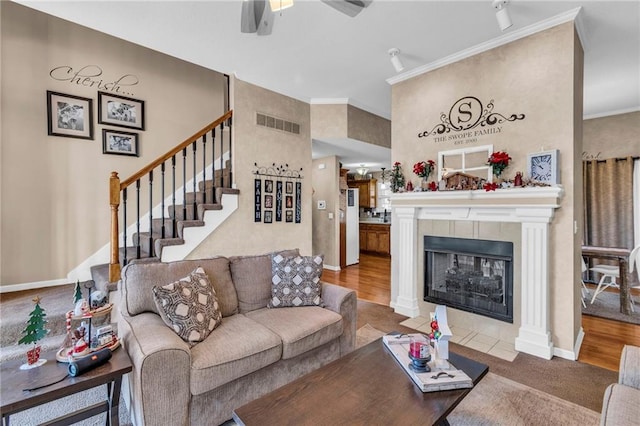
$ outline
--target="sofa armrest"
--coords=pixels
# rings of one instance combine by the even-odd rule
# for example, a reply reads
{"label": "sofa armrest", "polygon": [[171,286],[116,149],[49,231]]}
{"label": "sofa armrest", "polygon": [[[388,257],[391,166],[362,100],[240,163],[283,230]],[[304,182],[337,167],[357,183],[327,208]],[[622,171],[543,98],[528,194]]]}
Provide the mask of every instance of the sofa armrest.
{"label": "sofa armrest", "polygon": [[612,384],[607,387],[604,395],[600,421],[600,426],[627,425],[637,424],[637,421],[640,417],[640,390],[632,387],[618,384]]}
{"label": "sofa armrest", "polygon": [[625,345],[622,351],[619,369],[619,378],[618,383],[638,389],[640,389],[640,347],[628,345]]}
{"label": "sofa armrest", "polygon": [[133,316],[122,315],[119,324],[119,329],[124,347],[132,361],[133,370],[130,376],[131,401],[134,424],[160,424],[185,425],[189,423],[191,354],[189,345],[185,342],[154,313],[144,313]]}
{"label": "sofa armrest", "polygon": [[340,339],[341,357],[355,349],[357,322],[357,297],[355,291],[329,283],[322,282],[322,298],[326,308],[331,310],[341,315],[343,320],[343,333]]}

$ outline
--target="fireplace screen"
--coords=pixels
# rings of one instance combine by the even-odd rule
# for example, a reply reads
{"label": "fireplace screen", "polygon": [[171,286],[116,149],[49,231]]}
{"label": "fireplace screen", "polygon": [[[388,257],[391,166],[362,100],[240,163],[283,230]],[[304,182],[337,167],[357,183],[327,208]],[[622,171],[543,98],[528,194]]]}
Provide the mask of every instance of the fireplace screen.
{"label": "fireplace screen", "polygon": [[440,304],[486,316],[508,322],[513,322],[513,275],[512,270],[513,244],[509,242],[458,238],[424,236],[425,256],[425,301]]}

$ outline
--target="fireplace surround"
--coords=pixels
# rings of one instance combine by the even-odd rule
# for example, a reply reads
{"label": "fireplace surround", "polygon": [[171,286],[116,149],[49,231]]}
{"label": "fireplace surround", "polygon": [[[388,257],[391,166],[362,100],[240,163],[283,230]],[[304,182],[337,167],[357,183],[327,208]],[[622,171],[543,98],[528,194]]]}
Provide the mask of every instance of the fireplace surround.
{"label": "fireplace surround", "polygon": [[550,225],[564,193],[561,185],[547,187],[513,188],[490,192],[480,190],[470,191],[449,191],[398,193],[391,197],[392,215],[391,242],[392,248],[391,305],[397,313],[413,318],[420,315],[419,294],[423,287],[422,272],[419,267],[422,256],[418,221],[445,221],[475,223],[493,222],[520,224],[519,274],[514,277],[514,285],[518,284],[519,309],[515,311],[514,324],[517,328],[517,336],[514,340],[516,350],[551,360],[554,353],[550,325],[549,265]]}

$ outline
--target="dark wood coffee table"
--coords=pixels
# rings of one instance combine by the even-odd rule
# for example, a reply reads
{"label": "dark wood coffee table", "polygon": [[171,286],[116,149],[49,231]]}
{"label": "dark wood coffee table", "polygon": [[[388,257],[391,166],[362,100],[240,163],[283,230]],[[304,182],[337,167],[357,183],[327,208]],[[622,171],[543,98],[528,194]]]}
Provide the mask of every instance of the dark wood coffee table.
{"label": "dark wood coffee table", "polygon": [[[22,359],[3,362],[0,368],[1,381],[0,390],[0,410],[4,426],[9,426],[9,415],[73,394],[101,385],[107,384],[107,393],[104,401],[55,419],[46,424],[68,425],[107,411],[107,424],[114,425],[119,425],[119,404],[121,384],[123,375],[132,371],[132,365],[127,353],[122,347],[113,352],[110,360],[106,363],[77,377],[65,377],[68,370],[68,364],[56,362],[55,351],[44,352],[41,357],[48,360],[44,365],[30,370],[19,370],[19,366],[26,361]],[[65,378],[57,383],[30,391],[23,389],[34,387],[41,383],[51,382],[61,378]]]}
{"label": "dark wood coffee table", "polygon": [[[278,389],[235,410],[233,416],[234,420],[241,425],[286,424],[305,425],[332,424],[447,424],[446,417],[472,389],[462,389],[424,393],[418,388],[379,339],[345,356]],[[488,366],[450,352],[449,360],[455,367],[464,371],[477,384],[488,371]]]}

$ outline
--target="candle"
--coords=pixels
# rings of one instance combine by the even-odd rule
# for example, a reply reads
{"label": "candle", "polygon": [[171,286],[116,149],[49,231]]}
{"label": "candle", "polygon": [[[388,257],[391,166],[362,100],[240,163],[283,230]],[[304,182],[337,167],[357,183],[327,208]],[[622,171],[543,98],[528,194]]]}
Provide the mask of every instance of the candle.
{"label": "candle", "polygon": [[412,340],[410,343],[409,351],[411,356],[415,358],[424,358],[428,357],[429,353],[429,348],[428,343]]}

